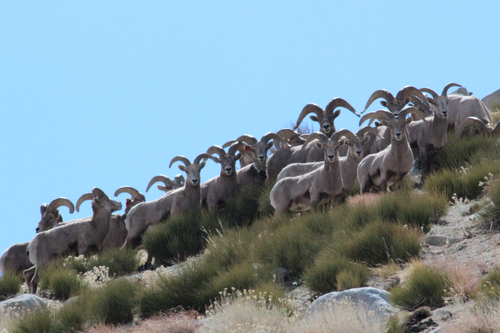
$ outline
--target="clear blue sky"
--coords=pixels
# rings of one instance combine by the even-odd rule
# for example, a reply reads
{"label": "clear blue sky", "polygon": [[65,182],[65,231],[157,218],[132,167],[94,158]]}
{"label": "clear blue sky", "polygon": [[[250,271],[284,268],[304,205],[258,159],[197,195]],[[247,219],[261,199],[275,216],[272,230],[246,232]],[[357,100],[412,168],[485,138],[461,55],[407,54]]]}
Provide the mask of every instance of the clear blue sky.
{"label": "clear blue sky", "polygon": [[[343,97],[360,112],[373,91],[383,88],[395,93],[404,86],[429,87],[439,92],[449,82],[461,83],[480,98],[500,88],[498,49],[500,1],[440,1],[318,1],[314,2],[282,1],[189,1],[52,1],[48,2],[2,1],[0,5],[0,220],[0,252],[17,242],[30,241],[40,218],[39,206],[59,197],[67,197],[75,203],[80,196],[98,186],[111,196],[119,186],[130,185],[143,192],[152,176],[162,173],[172,177],[181,172],[177,167],[167,168],[170,161],[175,155],[186,155],[190,160],[213,144],[220,145],[243,134],[259,137],[269,131],[276,131],[288,125],[308,102],[324,107],[333,97]],[[335,127],[356,130],[359,118],[343,109]],[[82,204],[82,212],[70,215],[65,207],[60,208],[65,221],[91,215],[90,202]],[[220,172],[219,166],[209,160],[201,178],[206,181]],[[145,196],[149,201],[160,197],[162,193],[153,187]],[[377,102],[369,110],[376,110],[381,105]],[[126,195],[118,197],[124,203]]]}

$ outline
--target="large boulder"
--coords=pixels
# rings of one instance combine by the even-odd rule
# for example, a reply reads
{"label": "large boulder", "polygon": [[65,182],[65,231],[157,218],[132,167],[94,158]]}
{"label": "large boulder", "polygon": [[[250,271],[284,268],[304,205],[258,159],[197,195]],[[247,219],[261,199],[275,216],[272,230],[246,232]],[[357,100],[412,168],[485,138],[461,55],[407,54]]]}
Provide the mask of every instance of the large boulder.
{"label": "large boulder", "polygon": [[4,322],[7,317],[7,320],[19,317],[25,315],[28,311],[32,312],[40,308],[47,307],[48,301],[41,298],[35,295],[31,294],[25,294],[20,296],[19,296],[0,302],[0,323]]}
{"label": "large boulder", "polygon": [[489,110],[491,110],[495,107],[500,108],[500,89],[488,95],[482,99],[482,101],[486,106]]}
{"label": "large boulder", "polygon": [[389,294],[387,291],[371,287],[365,287],[363,288],[359,288],[351,289],[339,292],[332,292],[324,295],[315,300],[309,307],[305,313],[304,320],[313,320],[316,315],[320,315],[329,312],[335,312],[335,307],[347,307],[368,313],[373,315],[374,319],[378,320],[384,320],[390,315],[400,311],[389,303]]}

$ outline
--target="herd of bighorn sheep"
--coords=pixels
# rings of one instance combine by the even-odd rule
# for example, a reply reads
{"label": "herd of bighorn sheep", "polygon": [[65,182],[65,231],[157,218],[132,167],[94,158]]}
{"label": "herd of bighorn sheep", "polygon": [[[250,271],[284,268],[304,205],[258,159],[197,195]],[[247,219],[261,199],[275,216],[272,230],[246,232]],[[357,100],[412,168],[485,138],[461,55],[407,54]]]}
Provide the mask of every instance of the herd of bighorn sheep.
{"label": "herd of bighorn sheep", "polygon": [[[157,200],[147,201],[144,194],[129,186],[120,187],[114,194],[128,193],[132,198],[126,200],[126,209],[123,215],[112,213],[122,209],[121,203],[111,199],[97,186],[89,193],[84,194],[77,200],[76,211],[84,201],[91,200],[93,213],[91,217],[64,222],[58,209],[65,205],[72,214],[76,207],[67,198],[58,198],[40,207],[41,219],[36,229],[36,236],[29,242],[13,245],[4,252],[0,259],[1,272],[13,271],[23,275],[31,293],[36,293],[39,272],[56,258],[69,255],[86,255],[92,251],[100,251],[113,247],[138,246],[145,231],[175,215],[198,209],[221,210],[231,204],[230,198],[241,190],[261,187],[267,183],[275,183],[270,194],[270,200],[276,215],[292,211],[314,210],[326,204],[335,204],[353,190],[357,178],[361,192],[386,192],[391,185],[398,187],[414,165],[414,153],[420,162],[423,182],[432,169],[435,154],[446,143],[448,130],[453,129],[458,136],[473,132],[487,136],[496,135],[500,130],[492,123],[489,111],[479,98],[457,93],[447,94],[450,87],[462,87],[455,83],[448,83],[440,94],[429,88],[404,87],[395,96],[386,90],[377,90],[368,99],[363,114],[375,100],[382,97],[381,105],[388,109],[366,113],[360,118],[359,126],[369,120],[368,125],[354,133],[346,129],[337,130],[333,121],[342,113],[336,108],[341,107],[360,117],[354,108],[342,98],[335,98],[323,109],[315,104],[308,104],[302,109],[294,128],[267,133],[261,139],[245,134],[220,146],[215,144],[191,161],[183,156],[175,156],[170,163],[170,167],[176,162],[181,162],[178,167],[186,176],[179,174],[173,180],[163,175],[153,176],[146,189],[146,193],[156,182],[163,182],[157,188],[167,193]],[[221,174],[203,183],[200,174],[208,159],[221,165]],[[310,119],[320,124],[320,132],[301,134],[295,131],[307,115],[313,113]],[[236,171],[237,160],[241,167]]]}

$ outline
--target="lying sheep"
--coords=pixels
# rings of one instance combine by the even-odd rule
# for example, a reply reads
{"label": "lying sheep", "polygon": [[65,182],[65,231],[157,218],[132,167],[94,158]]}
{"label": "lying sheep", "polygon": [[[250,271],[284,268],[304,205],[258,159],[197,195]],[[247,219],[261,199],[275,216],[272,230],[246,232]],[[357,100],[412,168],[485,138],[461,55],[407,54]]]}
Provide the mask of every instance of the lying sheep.
{"label": "lying sheep", "polygon": [[362,117],[360,121],[360,125],[368,119],[379,119],[383,125],[389,127],[391,131],[391,144],[385,149],[377,153],[368,155],[360,163],[357,170],[357,174],[362,194],[371,191],[380,191],[385,192],[390,185],[395,184],[400,185],[407,173],[411,170],[413,163],[413,155],[408,140],[408,134],[406,130],[407,125],[412,121],[412,118],[405,119],[409,113],[415,114],[416,117],[422,117],[421,113],[414,107],[405,107],[399,114],[397,118],[390,111],[382,110],[371,112]]}
{"label": "lying sheep", "polygon": [[[432,115],[419,120],[413,121],[407,126],[410,146],[418,152],[419,160],[421,165],[422,177],[423,182],[427,174],[431,171],[435,155],[444,145],[447,139],[449,101],[447,94],[448,89],[453,86],[461,86],[454,83],[449,83],[443,90],[442,94],[438,95],[435,91],[429,88],[422,88],[421,91],[428,93],[433,97],[428,99],[432,107]],[[417,103],[416,107],[422,112]]]}
{"label": "lying sheep", "polygon": [[[262,137],[260,141],[250,135],[242,135],[235,141],[247,144],[243,147],[245,151],[249,151],[252,157],[253,161],[252,165],[248,165],[237,171],[237,175],[238,185],[240,189],[251,189],[262,186],[264,185],[267,177],[267,151],[273,146],[274,142],[280,142],[283,147],[289,148],[289,145],[280,136],[275,133],[269,132]],[[273,143],[268,141],[273,140]]]}
{"label": "lying sheep", "polygon": [[30,293],[36,293],[37,285],[39,271],[47,266],[54,258],[67,254],[76,250],[78,255],[86,255],[91,249],[96,248],[100,250],[103,242],[109,230],[111,215],[114,211],[121,210],[122,206],[119,202],[109,199],[107,195],[96,186],[91,193],[85,194],[79,199],[76,206],[78,212],[80,204],[85,200],[92,199],[92,203],[93,215],[90,221],[75,220],[61,225],[48,231],[38,233],[32,240],[28,247],[29,259],[34,266],[24,271],[25,278],[33,274],[30,284]]}
{"label": "lying sheep", "polygon": [[202,153],[196,157],[192,164],[185,156],[177,156],[172,159],[169,166],[170,167],[176,162],[181,162],[185,165],[179,165],[179,169],[186,173],[186,180],[183,187],[173,190],[165,194],[160,198],[152,201],[139,203],[131,209],[126,218],[125,223],[128,234],[123,247],[127,246],[127,244],[134,246],[138,245],[141,235],[149,226],[157,224],[172,215],[177,215],[183,212],[195,210],[200,208],[201,201],[200,184],[200,172],[206,164],[201,160],[207,158],[217,162],[214,157],[206,153]]}
{"label": "lying sheep", "polygon": [[347,130],[338,130],[329,138],[324,134],[319,132],[315,132],[310,135],[304,147],[310,142],[316,139],[320,142],[315,144],[324,152],[324,160],[323,165],[308,173],[293,177],[284,178],[277,182],[270,193],[271,204],[275,209],[275,216],[287,211],[301,211],[314,210],[321,205],[335,200],[337,196],[341,194],[343,187],[340,168],[340,164],[338,156],[338,150],[345,142],[344,137],[355,139],[355,135],[351,132]]}
{"label": "lying sheep", "polygon": [[209,180],[201,185],[201,203],[202,207],[207,207],[210,211],[219,208],[225,208],[227,205],[227,200],[233,196],[237,191],[238,185],[235,167],[236,161],[241,157],[241,153],[237,152],[244,150],[244,145],[238,142],[231,145],[227,153],[219,146],[212,146],[207,150],[207,154],[218,154],[217,162],[221,164],[221,174]]}
{"label": "lying sheep", "polygon": [[[17,273],[22,275],[23,271],[33,266],[27,255],[27,249],[29,242],[13,244],[4,252],[0,258],[0,269],[3,274],[9,271]],[[57,224],[62,222],[62,216],[59,212],[58,207],[65,206],[69,208],[71,215],[74,211],[74,206],[72,202],[65,198],[59,198],[52,201],[49,205],[45,204],[41,205],[40,210],[41,214],[41,218],[36,229],[37,233],[51,229]]]}
{"label": "lying sheep", "polygon": [[171,190],[179,188],[183,186],[184,186],[185,181],[184,177],[180,174],[179,174],[175,176],[174,180],[172,180],[168,177],[164,175],[158,175],[152,178],[149,183],[147,187],[146,192],[151,188],[151,186],[157,182],[163,182],[165,186],[160,185],[156,185],[158,189],[164,192],[168,192]]}
{"label": "lying sheep", "polygon": [[320,125],[320,131],[326,135],[331,136],[335,131],[334,121],[340,114],[340,110],[334,111],[338,107],[343,107],[347,109],[359,117],[359,114],[355,110],[348,102],[341,98],[337,97],[329,102],[327,106],[324,110],[316,104],[308,104],[303,108],[295,125],[293,129],[296,130],[300,125],[303,120],[307,115],[314,112],[317,116],[310,116],[310,119],[319,123]]}

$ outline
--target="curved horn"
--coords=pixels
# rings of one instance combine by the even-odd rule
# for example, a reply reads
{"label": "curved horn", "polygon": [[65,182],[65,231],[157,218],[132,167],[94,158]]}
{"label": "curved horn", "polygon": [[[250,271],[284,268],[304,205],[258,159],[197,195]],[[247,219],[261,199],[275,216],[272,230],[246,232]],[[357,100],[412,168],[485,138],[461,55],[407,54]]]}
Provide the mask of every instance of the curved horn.
{"label": "curved horn", "polygon": [[411,113],[411,114],[415,115],[415,118],[418,119],[422,119],[423,117],[423,115],[421,111],[415,107],[413,106],[408,106],[404,108],[403,108],[398,115],[398,118],[405,119],[406,119],[407,115]]}
{"label": "curved horn", "polygon": [[83,195],[78,199],[76,206],[76,211],[79,212],[79,208],[81,204],[85,201],[90,200],[92,200],[94,197],[92,193],[87,193]]}
{"label": "curved horn", "polygon": [[320,132],[314,132],[310,134],[306,140],[301,149],[304,149],[308,144],[316,139],[317,139],[323,144],[327,142],[328,141],[328,137],[324,134]]}
{"label": "curved horn", "polygon": [[141,195],[139,191],[132,187],[128,186],[125,186],[121,187],[115,191],[114,195],[116,198],[119,194],[123,193],[127,193],[131,195],[132,199],[134,199],[138,196]]}
{"label": "curved horn", "polygon": [[341,129],[339,130],[338,130],[332,135],[331,140],[339,141],[342,137],[351,138],[356,140],[357,139],[356,135],[351,132],[350,130],[346,129]]}
{"label": "curved horn", "polygon": [[305,106],[302,110],[296,123],[296,124],[293,129],[297,129],[300,125],[303,120],[308,114],[312,113],[316,113],[317,116],[321,116],[323,112],[323,109],[317,105],[313,103],[310,103]]}
{"label": "curved horn", "polygon": [[275,133],[271,132],[270,132],[266,134],[261,138],[261,143],[266,144],[272,139],[281,143],[285,146],[287,147],[291,147],[290,146],[282,137]]}
{"label": "curved horn", "polygon": [[435,99],[437,99],[439,95],[433,90],[429,88],[425,87],[427,88],[421,88],[420,91],[423,92],[428,93]]}
{"label": "curved horn", "polygon": [[394,114],[389,111],[385,110],[377,110],[379,111],[374,111],[369,113],[365,115],[360,119],[359,126],[368,119],[370,119],[369,126],[375,119],[382,120],[391,120],[395,118]]}
{"label": "curved horn", "polygon": [[107,195],[102,191],[102,190],[97,187],[94,187],[92,191],[92,195],[93,193],[94,197],[101,198]]}
{"label": "curved horn", "polygon": [[461,85],[454,83],[448,83],[444,88],[442,94],[444,96],[446,96],[449,88],[453,87],[454,86],[458,87],[462,87]]}
{"label": "curved horn", "polygon": [[467,117],[462,123],[460,127],[456,131],[456,136],[459,137],[463,136],[465,134],[465,130],[469,127],[472,126],[478,130],[482,135],[486,137],[489,136],[489,132],[485,125],[479,118],[475,117]]}
{"label": "curved horn", "polygon": [[170,163],[169,168],[171,168],[172,164],[178,161],[182,162],[185,166],[189,166],[191,163],[186,157],[180,155],[173,158]]}
{"label": "curved horn", "polygon": [[356,136],[359,138],[363,138],[367,133],[371,133],[375,135],[379,135],[378,134],[377,130],[370,126],[364,126],[356,132]]}
{"label": "curved horn", "polygon": [[230,146],[236,142],[238,141],[236,140],[230,140],[227,142],[223,145],[222,144],[222,148],[224,148],[224,149]]}
{"label": "curved horn", "polygon": [[71,214],[73,213],[75,208],[72,202],[68,199],[62,197],[54,200],[48,205],[47,210],[55,211],[57,208],[61,206],[65,206],[68,207]]}
{"label": "curved horn", "polygon": [[185,179],[183,175],[181,174],[179,174],[175,176],[174,179],[181,184],[185,182]]}
{"label": "curved horn", "polygon": [[394,98],[394,96],[388,91],[384,89],[380,89],[380,90],[375,91],[370,97],[366,104],[365,108],[362,113],[364,113],[373,102],[374,101],[379,98],[384,98],[387,102],[391,102]]}
{"label": "curved horn", "polygon": [[217,163],[219,163],[219,160],[211,155],[206,153],[201,153],[194,159],[193,163],[199,165],[201,160],[201,159],[205,158],[210,159]]}
{"label": "curved horn", "polygon": [[245,147],[243,143],[239,142],[235,142],[235,143],[231,145],[228,151],[228,154],[235,156],[237,151],[244,152]]}
{"label": "curved horn", "polygon": [[222,147],[217,145],[215,145],[210,147],[209,147],[206,153],[212,155],[215,153],[219,155],[219,157],[223,157],[226,153]]}
{"label": "curved horn", "polygon": [[254,137],[250,135],[243,135],[236,139],[236,141],[240,142],[244,142],[250,145],[252,145],[257,144],[258,140]]}
{"label": "curved horn", "polygon": [[299,134],[291,129],[285,128],[280,130],[275,134],[277,134],[282,137],[282,138],[286,140],[290,140],[297,135]]}
{"label": "curved horn", "polygon": [[427,99],[420,90],[412,86],[406,86],[400,90],[396,96],[396,99],[402,101],[406,98],[412,95],[414,95],[420,99],[421,99],[424,104],[428,106],[428,102]]}
{"label": "curved horn", "polygon": [[336,107],[343,107],[349,110],[359,117],[361,117],[360,116],[350,104],[342,98],[336,97],[330,101],[325,109],[326,112],[332,112],[334,111]]}
{"label": "curved horn", "polygon": [[[157,175],[151,179],[147,187],[146,191],[147,193],[151,186],[157,182],[163,182],[165,185],[165,187],[170,187],[172,186],[172,182],[170,178],[164,175]],[[116,196],[117,196],[116,192],[115,195]]]}

